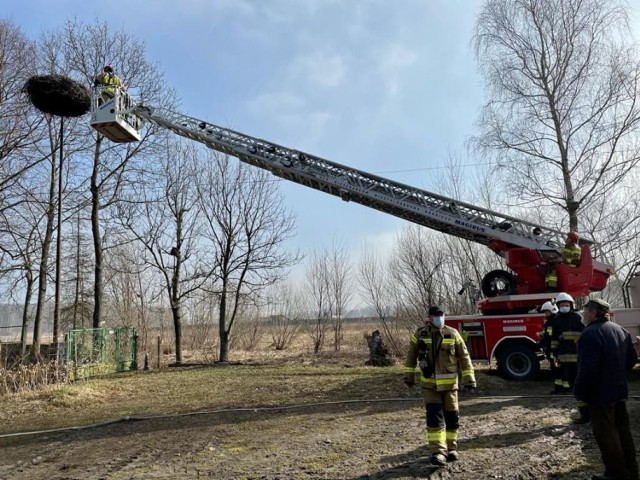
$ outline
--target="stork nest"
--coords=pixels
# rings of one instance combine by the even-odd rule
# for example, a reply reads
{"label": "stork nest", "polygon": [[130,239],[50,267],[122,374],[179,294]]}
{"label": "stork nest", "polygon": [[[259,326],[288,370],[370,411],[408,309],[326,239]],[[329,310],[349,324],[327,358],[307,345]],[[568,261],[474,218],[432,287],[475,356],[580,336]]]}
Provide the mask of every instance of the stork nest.
{"label": "stork nest", "polygon": [[81,84],[67,77],[60,75],[31,76],[25,84],[24,90],[29,97],[33,105],[42,112],[63,117],[76,117],[81,116],[89,111],[91,104],[91,95],[89,90]]}

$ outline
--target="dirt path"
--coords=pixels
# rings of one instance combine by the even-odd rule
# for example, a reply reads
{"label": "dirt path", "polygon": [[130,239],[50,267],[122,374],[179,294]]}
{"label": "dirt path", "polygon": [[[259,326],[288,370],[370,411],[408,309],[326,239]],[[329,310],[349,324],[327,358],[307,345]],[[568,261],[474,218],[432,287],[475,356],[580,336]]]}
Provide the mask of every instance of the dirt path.
{"label": "dirt path", "polygon": [[[221,413],[121,423],[80,431],[1,439],[0,479],[159,479],[163,478],[274,479],[492,479],[588,478],[591,472],[600,470],[599,455],[588,426],[574,426],[569,421],[574,405],[570,397],[541,398],[468,398],[461,401],[460,461],[436,471],[429,466],[424,447],[424,425],[423,410],[418,399],[371,403],[342,403],[284,410]],[[639,403],[633,402],[628,405],[638,434]]]}
{"label": "dirt path", "polygon": [[[0,480],[40,479],[172,479],[213,478],[220,480],[300,480],[323,479],[361,480],[442,479],[584,479],[602,470],[599,454],[589,427],[571,424],[576,405],[572,397],[546,395],[552,385],[549,379],[526,383],[506,382],[486,367],[478,367],[479,396],[461,397],[460,461],[439,470],[431,468],[425,447],[425,415],[418,389],[407,390],[397,367],[379,369],[358,367],[356,360],[335,365],[217,367],[121,376],[61,387],[60,389],[20,397],[0,399],[0,433],[42,429],[52,425],[78,425],[130,415],[153,416],[162,411],[173,416],[133,421],[123,421],[93,428],[24,436],[0,435]],[[629,408],[636,444],[640,448],[640,369],[634,370],[630,384],[632,398]]]}

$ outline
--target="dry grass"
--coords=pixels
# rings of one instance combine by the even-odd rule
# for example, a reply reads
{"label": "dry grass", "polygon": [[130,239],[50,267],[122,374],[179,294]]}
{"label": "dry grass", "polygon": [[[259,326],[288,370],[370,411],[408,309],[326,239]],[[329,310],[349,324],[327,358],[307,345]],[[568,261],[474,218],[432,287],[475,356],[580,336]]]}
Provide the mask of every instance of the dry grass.
{"label": "dry grass", "polygon": [[0,396],[10,393],[22,392],[40,389],[46,386],[61,383],[64,379],[64,372],[62,368],[54,362],[45,362],[47,363],[19,364],[10,368],[0,368]]}
{"label": "dry grass", "polygon": [[[55,428],[74,425],[89,424],[126,416],[161,414],[253,405],[263,406],[312,402],[331,397],[349,398],[365,392],[356,385],[366,381],[380,382],[381,392],[385,391],[385,385],[397,384],[398,368],[364,368],[369,353],[364,336],[378,327],[371,323],[350,323],[345,327],[341,349],[338,353],[329,344],[320,355],[313,355],[311,338],[301,333],[287,350],[275,351],[268,334],[262,335],[257,345],[249,351],[236,348],[231,351],[231,365],[223,366],[212,362],[211,351],[186,350],[183,357],[186,363],[211,363],[209,367],[196,367],[168,368],[175,359],[169,340],[162,341],[163,354],[160,364],[160,370],[156,369],[157,359],[152,358],[150,362],[151,371],[112,375],[65,385],[59,369],[53,363],[20,366],[16,369],[0,370],[0,410],[0,432]],[[275,396],[273,391],[274,383],[280,385]],[[195,344],[192,340],[186,339],[185,344]]]}
{"label": "dry grass", "polygon": [[123,374],[64,385],[49,386],[41,390],[8,395],[0,398],[0,433],[90,424],[127,416],[140,416],[241,407],[276,406],[359,398],[369,399],[371,394],[368,384],[375,384],[379,396],[395,396],[400,383],[399,369],[359,367],[350,368],[327,366],[272,366],[239,365],[222,367],[186,368],[160,372]]}

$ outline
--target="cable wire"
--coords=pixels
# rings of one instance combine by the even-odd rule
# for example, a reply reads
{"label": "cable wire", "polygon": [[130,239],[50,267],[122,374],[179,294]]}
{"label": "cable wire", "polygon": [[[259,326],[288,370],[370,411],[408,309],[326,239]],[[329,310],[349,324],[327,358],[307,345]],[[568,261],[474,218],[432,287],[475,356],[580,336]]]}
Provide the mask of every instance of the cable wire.
{"label": "cable wire", "polygon": [[[120,418],[92,424],[51,429],[10,433],[0,435],[0,439],[7,438],[65,432],[70,431],[78,431],[98,428],[119,423],[183,417],[203,415],[210,415],[224,413],[253,413],[282,411],[332,405],[370,403],[403,402],[407,401],[412,402],[423,401],[422,397],[401,397],[397,398],[369,399],[346,400],[321,402],[268,407],[241,407],[178,413],[141,416],[125,416]],[[573,400],[570,395],[560,395],[540,394],[538,395],[470,395],[459,400],[463,404],[473,400],[489,399],[498,400],[527,399],[538,399],[542,398],[560,400]],[[640,396],[630,396],[628,400],[640,401]]]}

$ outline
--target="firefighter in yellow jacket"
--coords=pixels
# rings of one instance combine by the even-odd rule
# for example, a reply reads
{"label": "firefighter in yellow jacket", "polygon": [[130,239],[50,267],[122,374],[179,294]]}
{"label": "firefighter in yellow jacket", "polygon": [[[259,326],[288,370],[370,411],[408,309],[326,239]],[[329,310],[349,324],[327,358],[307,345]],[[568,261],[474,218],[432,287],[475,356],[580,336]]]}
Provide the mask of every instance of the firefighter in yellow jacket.
{"label": "firefighter in yellow jacket", "polygon": [[444,325],[444,312],[442,308],[433,305],[428,312],[428,323],[417,330],[412,336],[409,350],[404,368],[405,383],[411,387],[415,381],[415,368],[417,363],[420,369],[420,381],[426,409],[427,436],[432,465],[442,466],[459,458],[457,447],[457,438],[459,422],[458,399],[458,376],[462,375],[462,383],[467,391],[476,388],[473,366],[467,348],[459,332],[455,329]]}
{"label": "firefighter in yellow jacket", "polygon": [[94,82],[94,87],[102,87],[101,101],[105,102],[114,97],[117,89],[125,89],[124,85],[119,76],[115,74],[111,64],[104,65],[103,71],[96,75]]}

